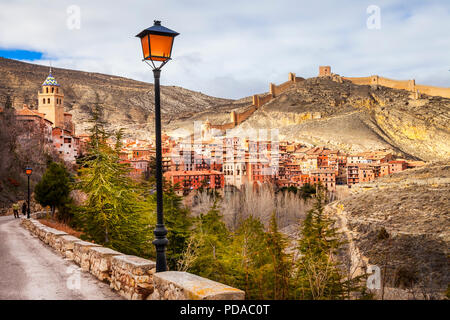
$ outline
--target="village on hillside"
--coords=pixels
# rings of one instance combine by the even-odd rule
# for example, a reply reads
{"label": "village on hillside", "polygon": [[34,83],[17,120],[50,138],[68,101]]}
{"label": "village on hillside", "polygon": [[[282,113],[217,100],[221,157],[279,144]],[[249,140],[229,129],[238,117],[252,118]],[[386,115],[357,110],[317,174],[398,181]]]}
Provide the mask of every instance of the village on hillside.
{"label": "village on hillside", "polygon": [[[231,186],[239,189],[245,185],[257,187],[265,183],[273,184],[280,188],[287,187],[295,187],[300,188],[306,184],[315,185],[321,183],[331,192],[336,191],[336,186],[346,186],[350,188],[355,184],[373,181],[377,178],[419,166],[424,165],[423,161],[414,161],[397,158],[392,150],[377,150],[355,153],[349,153],[339,150],[331,150],[322,146],[309,146],[293,141],[272,141],[266,137],[231,136],[224,130],[217,129],[207,121],[201,124],[201,134],[178,138],[162,134],[162,151],[163,171],[165,179],[175,185],[179,193],[186,195],[192,190],[207,188],[219,190]],[[17,119],[34,128],[29,130],[42,136],[46,149],[54,152],[65,162],[75,165],[76,159],[86,153],[89,140],[89,134],[76,134],[71,114],[64,111],[64,93],[51,71],[42,84],[42,91],[38,93],[38,110],[26,105],[16,111]],[[150,176],[151,164],[155,154],[154,141],[135,139],[123,139],[120,155],[121,162],[130,164],[131,170],[130,175],[137,179]],[[109,144],[114,145],[115,141],[109,140]],[[320,73],[324,72],[321,66]]]}

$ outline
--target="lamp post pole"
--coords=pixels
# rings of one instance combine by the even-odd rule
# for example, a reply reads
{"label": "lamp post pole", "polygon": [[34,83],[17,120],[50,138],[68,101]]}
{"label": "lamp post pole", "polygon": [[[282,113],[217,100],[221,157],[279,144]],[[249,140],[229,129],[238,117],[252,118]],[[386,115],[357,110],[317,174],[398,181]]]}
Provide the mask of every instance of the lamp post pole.
{"label": "lamp post pole", "polygon": [[153,69],[154,77],[155,103],[155,132],[156,154],[156,173],[157,219],[157,223],[154,231],[155,239],[153,243],[156,249],[156,272],[160,272],[167,271],[166,252],[166,247],[168,243],[168,239],[166,238],[167,230],[164,225],[163,212],[163,192],[162,169],[162,159],[161,136],[161,126],[160,103],[160,74],[161,70],[158,68]]}
{"label": "lamp post pole", "polygon": [[[162,169],[161,124],[160,99],[160,78],[161,68],[170,60],[174,38],[180,34],[161,25],[161,21],[155,20],[153,26],[146,29],[139,33],[136,37],[140,37],[144,60],[147,64],[151,63],[154,75],[155,109],[155,133],[156,155],[156,173],[157,221],[154,231],[155,239],[153,243],[156,249],[156,272],[162,272],[167,271],[166,248],[169,242],[167,238],[167,230],[164,225],[163,212],[163,182]],[[154,63],[162,62],[159,66]]]}
{"label": "lamp post pole", "polygon": [[28,175],[28,193],[27,214],[27,219],[30,219],[30,175]]}

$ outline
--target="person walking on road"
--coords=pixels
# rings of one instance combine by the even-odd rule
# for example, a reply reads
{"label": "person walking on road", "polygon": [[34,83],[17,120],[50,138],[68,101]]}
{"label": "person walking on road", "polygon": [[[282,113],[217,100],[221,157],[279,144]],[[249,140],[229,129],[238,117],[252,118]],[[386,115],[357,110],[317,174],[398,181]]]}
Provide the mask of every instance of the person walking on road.
{"label": "person walking on road", "polygon": [[25,201],[24,200],[22,207],[22,214],[25,216],[27,212],[27,205]]}
{"label": "person walking on road", "polygon": [[13,211],[14,215],[14,218],[19,218],[19,205],[16,203],[15,202],[12,206]]}

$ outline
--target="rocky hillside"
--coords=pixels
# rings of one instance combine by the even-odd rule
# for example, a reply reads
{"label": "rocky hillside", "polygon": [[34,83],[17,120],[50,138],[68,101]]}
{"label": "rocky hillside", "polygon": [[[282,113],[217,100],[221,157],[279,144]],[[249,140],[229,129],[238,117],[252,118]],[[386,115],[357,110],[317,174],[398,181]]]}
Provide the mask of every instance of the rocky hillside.
{"label": "rocky hillside", "polygon": [[[249,119],[238,126],[235,130],[254,128],[278,128],[282,139],[301,141],[308,145],[322,145],[352,152],[383,148],[394,150],[398,155],[425,160],[450,159],[450,99],[426,96],[416,100],[410,92],[383,87],[360,86],[345,80],[341,82],[331,78],[311,78],[295,84],[288,90],[261,107]],[[216,110],[214,114],[208,110],[195,115],[194,119],[201,120],[209,119],[213,123],[219,124],[229,122],[230,105],[225,108]],[[188,126],[189,122],[178,121],[177,126]],[[235,103],[234,107],[241,112],[245,109]],[[247,105],[251,102],[247,98]]]}
{"label": "rocky hillside", "polygon": [[354,268],[361,267],[364,271],[367,264],[376,265],[386,272],[385,284],[386,282],[385,298],[424,298],[437,297],[446,290],[450,282],[449,268],[450,228],[450,167],[448,163],[439,162],[378,179],[374,182],[360,185],[357,189],[352,188],[353,195],[343,200],[328,205],[328,212],[336,217],[349,243],[351,262]]}
{"label": "rocky hillside", "polygon": [[[258,109],[254,114],[235,129],[279,128],[280,139],[295,140],[310,145],[322,145],[351,152],[385,148],[391,149],[401,156],[429,161],[450,159],[450,99],[439,97],[423,96],[419,99],[414,99],[410,92],[378,86],[360,86],[339,78],[323,77],[307,79],[294,84],[286,91]],[[95,102],[97,93],[103,105],[105,118],[111,129],[124,127],[129,136],[147,138],[153,131],[153,113],[154,107],[153,84],[102,74],[60,69],[54,69],[54,76],[64,89],[66,110],[72,113],[79,133],[85,131],[89,107]],[[163,128],[170,133],[181,128],[192,131],[194,120],[208,120],[213,124],[222,124],[230,122],[230,110],[242,112],[251,104],[250,96],[236,101],[211,97],[178,87],[162,87]],[[48,73],[47,67],[0,58],[0,101],[9,93],[14,97],[16,106],[26,103],[37,105],[37,92]]]}
{"label": "rocky hillside", "polygon": [[[53,68],[53,74],[65,93],[65,108],[67,112],[71,112],[79,132],[85,131],[89,108],[96,100],[97,93],[103,106],[105,119],[109,125],[110,129],[125,128],[127,133],[134,136],[145,137],[152,131],[153,125],[154,99],[154,92],[152,84],[115,76],[57,68]],[[0,58],[0,104],[8,94],[13,97],[15,106],[21,108],[24,103],[37,107],[37,93],[42,83],[46,78],[49,71],[48,67],[8,59]],[[161,103],[163,120],[167,123],[174,119],[183,118],[189,118],[195,113],[232,103],[231,100],[216,98],[178,87],[170,86],[161,86]]]}
{"label": "rocky hillside", "polygon": [[[387,148],[392,149],[406,156],[411,156],[425,160],[450,159],[450,99],[426,96],[415,101],[409,92],[382,87],[360,86],[344,80],[341,84],[329,78],[312,78],[296,84],[288,91],[277,97],[265,105],[239,127],[248,128],[280,128],[280,134],[288,139],[300,140],[313,145],[325,145],[350,151],[358,151],[376,148]],[[320,113],[320,119],[309,119],[311,115],[316,118]]]}

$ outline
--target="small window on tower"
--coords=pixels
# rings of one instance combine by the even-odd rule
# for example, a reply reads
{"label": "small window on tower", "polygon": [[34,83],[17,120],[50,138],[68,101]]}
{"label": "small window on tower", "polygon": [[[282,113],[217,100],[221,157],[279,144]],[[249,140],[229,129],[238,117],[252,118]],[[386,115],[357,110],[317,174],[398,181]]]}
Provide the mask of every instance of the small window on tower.
{"label": "small window on tower", "polygon": [[51,91],[53,92],[51,93],[54,93],[54,89],[53,86]]}
{"label": "small window on tower", "polygon": [[50,92],[48,90],[48,86],[46,89],[46,93]]}
{"label": "small window on tower", "polygon": [[43,98],[43,104],[45,104],[45,98]]}
{"label": "small window on tower", "polygon": [[50,98],[48,98],[47,101],[47,103],[50,103]]}

